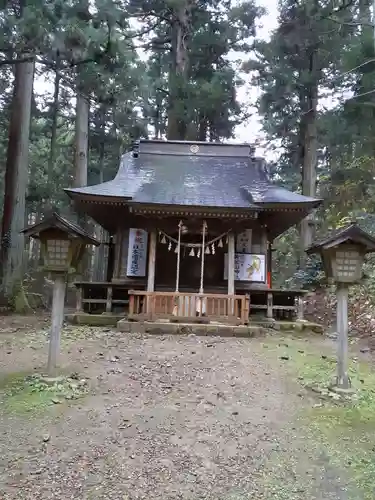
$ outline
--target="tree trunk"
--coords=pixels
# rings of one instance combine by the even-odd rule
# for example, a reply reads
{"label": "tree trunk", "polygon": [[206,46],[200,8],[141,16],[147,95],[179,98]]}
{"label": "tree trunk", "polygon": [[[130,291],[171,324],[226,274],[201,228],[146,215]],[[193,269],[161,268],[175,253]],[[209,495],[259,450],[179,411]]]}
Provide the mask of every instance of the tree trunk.
{"label": "tree trunk", "polygon": [[[88,97],[83,93],[83,89],[80,84],[80,76],[77,74],[77,86],[76,109],[75,134],[74,178],[73,181],[73,188],[87,186],[88,158],[88,140],[89,118],[89,112],[90,106]],[[77,271],[77,279],[90,279],[91,259],[91,252],[87,249]],[[87,220],[84,213],[79,213],[77,217],[77,223],[86,230],[87,228]]]}
{"label": "tree trunk", "polygon": [[25,200],[28,178],[29,138],[34,74],[34,62],[16,63],[15,74],[14,91],[12,103],[5,177],[5,188],[2,227],[2,236],[0,248],[0,269],[3,292],[8,299],[15,299],[21,286],[23,270],[24,244],[24,236],[19,232],[24,228],[25,216]]}
{"label": "tree trunk", "polygon": [[[162,94],[160,90],[156,88],[155,95],[155,113],[154,124],[155,132],[154,139],[161,139],[162,135],[163,125],[162,121],[163,119],[163,115],[162,108],[163,110],[162,101]],[[159,82],[161,81],[162,71],[161,53],[159,52],[157,55],[157,60],[158,64],[157,69],[157,81]]]}
{"label": "tree trunk", "polygon": [[87,182],[88,156],[88,139],[89,117],[89,100],[79,88],[77,92],[76,109],[75,134],[75,146],[74,169],[74,175],[73,186],[74,188],[86,186]]}
{"label": "tree trunk", "polygon": [[208,122],[206,117],[205,115],[201,113],[199,119],[197,135],[197,140],[202,141],[206,141],[207,139],[208,126]]}
{"label": "tree trunk", "polygon": [[[310,57],[310,66],[309,68],[310,82],[303,119],[303,130],[304,134],[303,141],[302,187],[302,192],[304,196],[315,197],[316,193],[316,179],[317,157],[318,140],[317,139],[317,115],[318,93],[318,70],[316,66],[317,55],[315,50]],[[300,255],[300,268],[304,269],[307,260],[305,251],[307,247],[313,243],[315,224],[314,214],[311,214],[301,222],[300,231],[301,252]]]}
{"label": "tree trunk", "polygon": [[219,142],[220,140],[220,138],[218,134],[214,124],[210,121],[209,124],[209,141],[212,142]]}
{"label": "tree trunk", "polygon": [[174,24],[172,28],[170,58],[169,68],[168,83],[169,88],[168,103],[167,128],[167,139],[170,140],[177,139],[177,123],[178,119],[176,102],[178,98],[177,79],[176,57],[177,37],[177,26]]}
{"label": "tree trunk", "polygon": [[[105,280],[106,276],[105,255],[105,248],[104,241],[107,241],[107,233],[102,226],[96,224],[95,230],[95,234],[98,240],[102,242],[102,244],[94,248],[93,278],[96,281]],[[102,106],[100,116],[99,135],[100,133],[99,160],[99,182],[104,183],[104,167],[105,145],[105,124],[106,110],[103,104]]]}
{"label": "tree trunk", "polygon": [[[74,170],[73,188],[83,187],[87,185],[88,165],[88,142],[89,120],[90,105],[88,88],[85,84],[85,80],[82,73],[82,68],[78,68],[76,79],[76,110],[75,133],[75,147]],[[90,18],[89,11],[90,4],[89,0],[80,0],[79,4],[81,12],[87,14]],[[85,218],[81,218],[81,222],[85,225]]]}
{"label": "tree trunk", "polygon": [[169,96],[168,119],[167,138],[170,140],[185,140],[188,121],[188,98],[187,93],[189,66],[188,49],[188,44],[191,32],[192,0],[184,0],[176,10],[174,24],[172,28],[172,62],[170,67],[169,84]]}
{"label": "tree trunk", "polygon": [[[57,140],[57,131],[59,108],[60,78],[61,79],[59,68],[59,59],[57,59],[56,65],[56,69],[54,85],[54,93],[52,107],[52,117],[51,130],[50,149],[48,163],[47,179],[48,193],[51,194],[54,192],[53,184],[54,186],[54,166],[56,158]],[[50,198],[49,203],[47,200],[47,205],[49,205],[52,209],[53,199]]]}
{"label": "tree trunk", "polygon": [[154,122],[155,133],[154,138],[157,139],[161,139],[162,133],[162,102],[161,95],[160,91],[156,90],[156,96],[155,100],[156,100],[155,106],[156,104],[155,115],[155,124]]}
{"label": "tree trunk", "polygon": [[[359,108],[359,115],[358,120],[362,125],[361,130],[363,138],[361,141],[356,141],[355,148],[359,150],[354,152],[353,157],[357,152],[357,156],[366,156],[370,153],[371,156],[375,156],[375,139],[374,135],[375,113],[374,105],[368,105],[369,102],[374,102],[373,89],[374,75],[374,71],[369,71],[369,66],[359,69],[359,87],[357,91],[358,94],[365,94],[365,96],[358,98],[356,101]],[[362,23],[360,27],[360,40],[361,50],[363,54],[368,54],[368,57],[374,57],[375,54],[373,46],[372,56],[368,52],[368,48],[369,40],[374,39],[373,27],[372,24],[375,19],[375,12],[371,12],[370,2],[367,0],[360,0],[359,5],[359,22]]]}

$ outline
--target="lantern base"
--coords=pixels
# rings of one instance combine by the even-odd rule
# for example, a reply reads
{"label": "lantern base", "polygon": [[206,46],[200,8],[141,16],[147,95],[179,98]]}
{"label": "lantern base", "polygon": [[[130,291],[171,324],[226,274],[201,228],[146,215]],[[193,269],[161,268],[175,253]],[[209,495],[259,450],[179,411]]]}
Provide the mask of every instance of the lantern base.
{"label": "lantern base", "polygon": [[342,387],[339,385],[334,385],[329,388],[331,392],[334,392],[338,394],[345,395],[351,395],[355,393],[356,391],[351,386],[351,382],[349,380],[349,384],[350,386],[347,388]]}
{"label": "lantern base", "polygon": [[62,383],[65,379],[65,377],[56,375],[57,376],[51,376],[45,375],[41,377],[42,381],[49,385],[53,385],[58,383]]}

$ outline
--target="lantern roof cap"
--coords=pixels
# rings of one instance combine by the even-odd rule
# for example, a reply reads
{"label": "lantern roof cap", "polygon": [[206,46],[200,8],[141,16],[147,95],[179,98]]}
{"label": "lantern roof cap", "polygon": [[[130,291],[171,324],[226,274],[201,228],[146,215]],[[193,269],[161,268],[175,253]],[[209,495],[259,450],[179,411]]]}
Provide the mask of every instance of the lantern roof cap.
{"label": "lantern roof cap", "polygon": [[323,250],[329,249],[344,243],[349,243],[361,246],[364,248],[366,253],[375,252],[375,238],[360,228],[357,221],[352,221],[350,224],[342,228],[337,229],[333,231],[326,237],[315,242],[309,247],[306,250],[307,254],[310,255],[315,253],[319,253]]}
{"label": "lantern roof cap", "polygon": [[54,212],[43,220],[26,228],[21,231],[26,237],[40,238],[40,233],[50,229],[58,229],[64,232],[73,238],[80,238],[87,244],[91,244],[96,246],[100,246],[100,241],[92,237],[88,232],[78,225],[61,216],[56,212]]}

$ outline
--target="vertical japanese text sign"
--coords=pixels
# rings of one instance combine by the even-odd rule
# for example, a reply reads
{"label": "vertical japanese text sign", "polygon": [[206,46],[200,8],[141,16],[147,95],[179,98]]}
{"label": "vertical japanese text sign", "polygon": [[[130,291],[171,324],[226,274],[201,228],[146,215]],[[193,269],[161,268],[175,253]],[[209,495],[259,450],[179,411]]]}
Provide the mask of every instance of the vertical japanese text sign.
{"label": "vertical japanese text sign", "polygon": [[135,228],[129,228],[129,245],[127,265],[127,276],[136,277],[144,277],[146,274],[147,248],[148,233],[144,230]]}

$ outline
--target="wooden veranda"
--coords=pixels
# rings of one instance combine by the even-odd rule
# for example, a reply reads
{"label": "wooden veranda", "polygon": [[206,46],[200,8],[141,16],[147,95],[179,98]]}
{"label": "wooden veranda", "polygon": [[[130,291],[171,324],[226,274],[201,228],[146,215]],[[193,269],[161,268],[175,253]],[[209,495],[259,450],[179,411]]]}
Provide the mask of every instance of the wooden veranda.
{"label": "wooden veranda", "polygon": [[132,290],[128,292],[130,298],[128,319],[133,320],[144,320],[153,321],[159,319],[190,322],[206,320],[211,321],[229,322],[232,324],[248,324],[249,320],[249,306],[250,300],[248,295],[201,294],[197,293],[169,292],[152,292]]}
{"label": "wooden veranda", "polygon": [[107,282],[76,282],[77,294],[76,313],[122,313],[133,320],[166,319],[176,321],[199,321],[203,319],[207,321],[218,321],[233,322],[233,324],[247,324],[258,313],[269,319],[283,319],[292,320],[296,318],[302,320],[304,316],[304,296],[307,292],[303,290],[285,290],[275,289],[241,290],[233,296],[224,293],[206,293],[202,294],[184,291],[180,292],[155,291],[149,292],[142,290],[128,289],[134,287],[134,283],[130,284]]}

